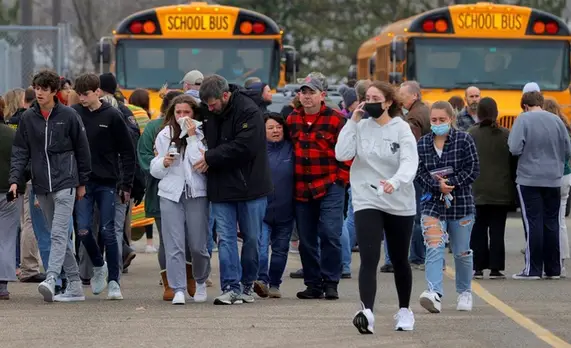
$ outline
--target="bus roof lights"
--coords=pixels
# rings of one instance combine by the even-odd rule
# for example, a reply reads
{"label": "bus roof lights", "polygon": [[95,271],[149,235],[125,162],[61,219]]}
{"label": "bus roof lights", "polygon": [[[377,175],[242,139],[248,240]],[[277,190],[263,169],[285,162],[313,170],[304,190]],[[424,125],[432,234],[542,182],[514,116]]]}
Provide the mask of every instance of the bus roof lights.
{"label": "bus roof lights", "polygon": [[247,21],[245,21],[240,24],[240,31],[241,33],[246,35],[251,34],[253,30],[253,26],[251,22]]}
{"label": "bus roof lights", "polygon": [[545,24],[541,21],[536,21],[533,26],[533,32],[536,34],[544,34],[546,29],[546,28]]}
{"label": "bus roof lights", "polygon": [[559,28],[558,24],[554,22],[551,22],[546,24],[545,29],[547,33],[548,34],[552,35],[556,35],[558,33],[559,29]]}
{"label": "bus roof lights", "polygon": [[426,22],[425,20],[422,26],[423,30],[423,31],[428,32],[433,32],[435,28],[435,24],[434,21],[430,20],[426,20]]}
{"label": "bus roof lights", "polygon": [[143,26],[143,30],[145,34],[154,34],[156,29],[156,28],[155,24],[151,21],[146,21]]}
{"label": "bus roof lights", "polygon": [[261,23],[257,22],[259,23],[254,23],[252,29],[253,27],[253,32],[256,34],[262,34],[265,32],[266,28],[266,26],[262,23]]}
{"label": "bus roof lights", "polygon": [[132,22],[129,28],[132,34],[141,34],[141,33],[143,30],[143,25],[142,23],[137,21],[137,22]]}
{"label": "bus roof lights", "polygon": [[435,22],[435,27],[436,31],[442,33],[447,31],[448,29],[448,25],[447,21],[443,19],[440,19]]}

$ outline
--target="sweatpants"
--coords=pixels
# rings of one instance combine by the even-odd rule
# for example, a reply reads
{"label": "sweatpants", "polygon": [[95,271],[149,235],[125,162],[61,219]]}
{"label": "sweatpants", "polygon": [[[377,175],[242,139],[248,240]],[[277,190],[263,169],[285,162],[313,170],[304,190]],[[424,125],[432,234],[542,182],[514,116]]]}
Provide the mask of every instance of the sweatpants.
{"label": "sweatpants", "polygon": [[536,276],[541,277],[544,269],[546,276],[559,276],[561,271],[561,266],[559,230],[560,187],[537,187],[518,185],[517,188],[520,200],[524,229],[527,237],[526,242],[525,266],[522,275],[527,276]]}
{"label": "sweatpants", "polygon": [[389,214],[379,210],[369,209],[354,211],[355,227],[360,256],[359,283],[359,290],[361,301],[366,308],[373,310],[377,287],[378,264],[380,260],[384,229],[387,240],[387,250],[394,268],[394,279],[398,296],[399,308],[409,308],[412,286],[412,273],[408,258],[410,244],[415,216],[398,216]]}
{"label": "sweatpants", "polygon": [[69,228],[70,220],[72,216],[76,197],[76,188],[70,188],[46,194],[38,194],[37,198],[40,204],[41,209],[44,215],[47,228],[51,233],[51,245],[48,265],[47,276],[57,278],[60,274],[63,268],[66,276],[69,281],[79,281],[79,275],[78,265],[75,258],[71,243],[69,243]]}
{"label": "sweatpants", "polygon": [[185,245],[188,241],[188,247],[190,251],[193,263],[193,276],[197,283],[203,283],[208,279],[210,272],[210,256],[207,249],[207,244],[209,233],[208,229],[209,211],[209,203],[206,197],[193,198],[187,197],[183,194],[178,203],[172,201],[160,196],[161,222],[162,226],[161,230],[165,251],[167,276],[169,285],[175,292],[186,290],[187,282],[185,255]]}
{"label": "sweatpants", "polygon": [[[162,234],[162,227],[161,218],[155,218],[155,223],[157,228],[159,239],[159,249],[157,254],[158,258],[159,265],[161,270],[166,270],[166,262],[165,249]],[[190,251],[188,246],[189,246],[188,238],[186,238],[185,247],[185,258],[187,263],[191,263],[192,260]]]}
{"label": "sweatpants", "polygon": [[1,193],[0,196],[0,281],[16,281],[16,255],[17,235],[15,233],[20,222],[21,206],[23,199],[21,194],[15,201],[7,202],[5,193]]}

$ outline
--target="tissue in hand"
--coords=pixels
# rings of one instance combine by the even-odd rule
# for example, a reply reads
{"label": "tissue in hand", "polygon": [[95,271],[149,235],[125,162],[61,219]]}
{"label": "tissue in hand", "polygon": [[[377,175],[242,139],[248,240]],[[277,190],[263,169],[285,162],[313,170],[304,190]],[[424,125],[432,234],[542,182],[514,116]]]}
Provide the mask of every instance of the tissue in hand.
{"label": "tissue in hand", "polygon": [[[182,138],[187,135],[188,130],[186,127],[186,120],[190,118],[188,117],[183,117],[177,120],[177,121],[181,128],[181,133],[179,137],[180,138]],[[192,119],[197,128],[201,125],[202,125],[202,122]]]}

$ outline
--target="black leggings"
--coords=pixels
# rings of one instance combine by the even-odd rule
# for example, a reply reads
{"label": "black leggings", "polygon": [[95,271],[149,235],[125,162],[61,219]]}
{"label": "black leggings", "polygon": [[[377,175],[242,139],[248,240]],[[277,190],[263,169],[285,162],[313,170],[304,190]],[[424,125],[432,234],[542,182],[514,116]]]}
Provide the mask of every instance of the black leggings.
{"label": "black leggings", "polygon": [[366,308],[373,310],[377,287],[377,268],[380,260],[384,228],[387,241],[387,248],[394,270],[394,279],[398,295],[399,308],[409,308],[412,286],[412,273],[408,258],[413,225],[415,216],[398,216],[372,209],[358,210],[354,214],[355,227],[361,260],[359,272],[359,291],[361,300]]}

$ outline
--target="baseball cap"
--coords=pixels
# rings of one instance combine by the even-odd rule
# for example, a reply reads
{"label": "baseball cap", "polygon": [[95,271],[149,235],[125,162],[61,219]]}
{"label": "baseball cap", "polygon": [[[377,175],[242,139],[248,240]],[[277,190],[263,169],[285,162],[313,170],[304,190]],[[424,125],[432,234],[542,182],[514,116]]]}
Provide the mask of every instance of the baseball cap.
{"label": "baseball cap", "polygon": [[182,83],[186,83],[192,85],[200,85],[203,81],[204,77],[202,73],[200,71],[196,70],[191,70],[193,71],[188,72],[180,82],[182,85]]}
{"label": "baseball cap", "polygon": [[300,89],[306,87],[314,91],[320,91],[320,92],[324,90],[323,85],[318,79],[307,77],[302,84],[301,83]]}
{"label": "baseball cap", "polygon": [[523,88],[523,93],[532,92],[540,92],[540,88],[537,83],[533,82],[528,82]]}

